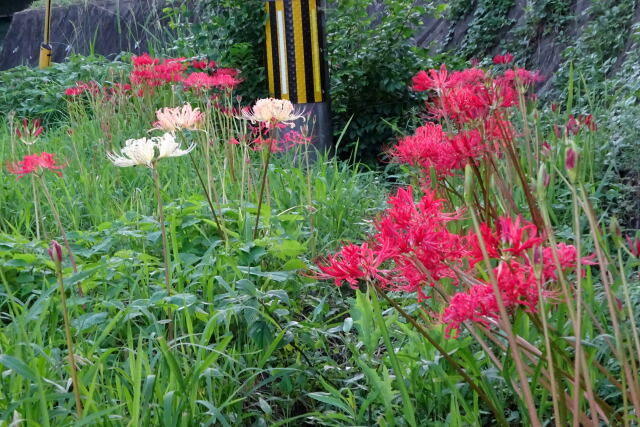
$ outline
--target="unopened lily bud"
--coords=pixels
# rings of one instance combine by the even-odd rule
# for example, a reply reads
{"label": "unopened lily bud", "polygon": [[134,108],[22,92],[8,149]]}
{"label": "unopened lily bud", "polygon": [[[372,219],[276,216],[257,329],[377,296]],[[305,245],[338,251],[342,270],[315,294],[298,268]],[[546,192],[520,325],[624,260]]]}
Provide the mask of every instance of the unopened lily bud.
{"label": "unopened lily bud", "polygon": [[578,154],[572,143],[565,153],[565,167],[567,171],[569,177],[572,182],[574,182],[577,176],[577,166]]}
{"label": "unopened lily bud", "polygon": [[54,263],[59,264],[62,262],[63,257],[62,248],[59,243],[55,240],[52,240],[51,244],[48,250],[48,252],[51,258],[54,262]]}
{"label": "unopened lily bud", "polygon": [[544,199],[546,196],[546,189],[550,182],[550,177],[546,170],[546,166],[543,162],[540,167],[538,173],[536,184],[536,188],[539,199]]}
{"label": "unopened lily bud", "polygon": [[628,248],[632,255],[636,258],[640,258],[640,238],[636,237],[632,238],[631,237],[627,235],[626,238]]}
{"label": "unopened lily bud", "polygon": [[610,233],[616,245],[621,245],[622,243],[622,231],[617,218],[616,217],[612,217],[610,221],[609,228]]}
{"label": "unopened lily bud", "polygon": [[465,168],[464,194],[464,199],[467,204],[472,204],[473,202],[474,178],[472,169],[471,165],[467,164]]}

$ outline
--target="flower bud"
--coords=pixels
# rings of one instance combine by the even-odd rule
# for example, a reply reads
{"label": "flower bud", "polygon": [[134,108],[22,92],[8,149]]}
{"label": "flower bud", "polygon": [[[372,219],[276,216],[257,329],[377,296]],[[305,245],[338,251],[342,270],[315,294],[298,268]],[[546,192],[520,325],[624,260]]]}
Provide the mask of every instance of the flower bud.
{"label": "flower bud", "polygon": [[576,181],[577,174],[577,170],[576,165],[577,167],[578,154],[572,143],[567,149],[565,153],[565,167],[567,171],[569,177],[572,182]]}
{"label": "flower bud", "polygon": [[536,189],[539,199],[541,200],[545,199],[546,195],[546,189],[548,186],[550,181],[550,177],[546,170],[546,167],[544,163],[542,163],[539,169],[536,184]]}
{"label": "flower bud", "polygon": [[631,237],[627,235],[626,238],[628,248],[632,255],[636,258],[640,258],[640,238],[636,237],[632,238]]}
{"label": "flower bud", "polygon": [[612,237],[616,244],[621,244],[622,240],[622,231],[618,220],[615,216],[611,218],[609,225],[609,230]]}
{"label": "flower bud", "polygon": [[465,202],[469,205],[473,203],[474,178],[472,169],[471,165],[467,164],[465,168],[464,194]]}
{"label": "flower bud", "polygon": [[60,264],[63,258],[62,248],[59,243],[55,240],[52,240],[51,244],[48,250],[48,252],[51,258],[56,264]]}

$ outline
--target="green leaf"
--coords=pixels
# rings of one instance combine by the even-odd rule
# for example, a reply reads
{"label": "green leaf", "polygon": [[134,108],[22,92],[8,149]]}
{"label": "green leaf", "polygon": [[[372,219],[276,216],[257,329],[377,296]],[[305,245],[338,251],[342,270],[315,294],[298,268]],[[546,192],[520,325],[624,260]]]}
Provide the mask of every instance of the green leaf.
{"label": "green leaf", "polygon": [[0,356],[0,364],[4,365],[7,368],[27,379],[33,382],[37,382],[38,378],[35,372],[26,364],[22,361],[14,357],[9,355],[4,354]]}
{"label": "green leaf", "polygon": [[325,403],[342,410],[348,414],[352,414],[352,409],[343,401],[335,397],[328,393],[324,392],[311,392],[307,396],[318,401]]}
{"label": "green leaf", "polygon": [[281,259],[292,258],[296,257],[300,255],[305,252],[306,248],[303,244],[295,240],[288,239],[278,242],[272,243],[269,249],[269,253]]}
{"label": "green leaf", "polygon": [[251,324],[248,332],[250,337],[264,350],[268,348],[271,343],[273,342],[274,338],[273,334],[269,325],[266,321],[262,320],[257,320]]}

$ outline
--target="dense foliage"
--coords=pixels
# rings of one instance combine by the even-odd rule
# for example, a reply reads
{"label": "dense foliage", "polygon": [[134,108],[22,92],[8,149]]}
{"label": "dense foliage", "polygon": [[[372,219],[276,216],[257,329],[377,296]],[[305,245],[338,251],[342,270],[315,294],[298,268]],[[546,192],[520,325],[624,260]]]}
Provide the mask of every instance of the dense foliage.
{"label": "dense foliage", "polygon": [[[640,237],[638,233],[638,57],[612,58],[624,49],[624,36],[600,41],[597,34],[632,25],[628,8],[607,8],[604,2],[593,2],[594,21],[566,58],[575,64],[559,74],[557,91],[540,100],[533,92],[542,76],[520,67],[530,57],[524,40],[569,30],[568,0],[532,1],[520,32],[508,15],[510,0],[448,1],[448,8],[423,7],[404,0],[330,2],[327,10],[336,130],[347,158],[357,146],[360,160],[389,162],[386,172],[370,170],[313,151],[304,132],[291,131],[289,125],[302,119],[290,103],[265,98],[262,64],[261,1],[209,1],[174,3],[164,11],[177,38],[158,55],[124,56],[118,61],[77,57],[42,72],[21,67],[0,74],[0,163],[0,423],[10,425],[403,425],[635,425],[639,415]],[[413,30],[425,13],[443,13],[472,23],[460,49],[434,57],[412,47]],[[496,43],[513,46],[502,34],[519,34],[518,51],[481,59]],[[579,58],[580,50],[592,53],[593,64]],[[473,55],[478,65],[463,65]],[[621,69],[618,79],[606,74]]]}

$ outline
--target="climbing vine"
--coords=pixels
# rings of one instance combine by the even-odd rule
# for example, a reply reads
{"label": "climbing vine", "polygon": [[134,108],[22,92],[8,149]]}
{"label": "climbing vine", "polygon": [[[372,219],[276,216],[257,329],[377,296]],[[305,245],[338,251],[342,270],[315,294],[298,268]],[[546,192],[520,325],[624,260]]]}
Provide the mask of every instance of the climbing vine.
{"label": "climbing vine", "polygon": [[[502,35],[514,24],[514,20],[508,16],[515,3],[514,0],[457,0],[450,3],[450,14],[449,18],[452,23],[451,30],[455,24],[457,22],[473,13],[468,29],[460,47],[460,52],[463,56],[470,57],[477,56],[481,57],[486,55],[497,43]],[[453,36],[453,31],[449,32],[449,37]]]}

